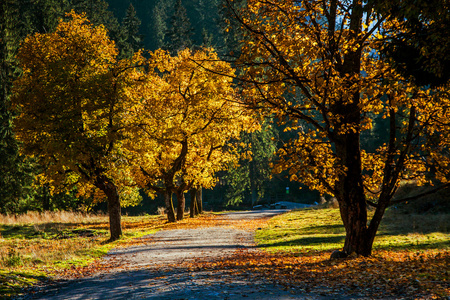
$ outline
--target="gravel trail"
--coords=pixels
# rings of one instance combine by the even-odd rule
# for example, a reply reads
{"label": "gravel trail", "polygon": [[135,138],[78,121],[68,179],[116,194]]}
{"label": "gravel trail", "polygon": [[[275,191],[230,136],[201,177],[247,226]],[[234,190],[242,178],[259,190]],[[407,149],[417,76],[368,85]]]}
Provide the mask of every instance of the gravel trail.
{"label": "gravel trail", "polygon": [[[184,263],[201,259],[221,259],[232,255],[237,250],[257,251],[254,244],[254,233],[250,231],[219,227],[207,227],[209,228],[166,230],[145,237],[149,242],[144,245],[112,250],[102,261],[106,264],[112,264],[119,266],[81,279],[69,280],[43,288],[38,292],[26,295],[23,299],[168,299],[172,300],[191,299],[206,300],[225,299],[330,299],[322,296],[300,294],[292,290],[287,290],[260,278],[250,280],[246,277],[230,274],[229,272],[193,271],[188,268],[182,267]],[[263,210],[232,213],[222,216],[231,220],[242,219],[253,219],[271,217],[286,210]]]}

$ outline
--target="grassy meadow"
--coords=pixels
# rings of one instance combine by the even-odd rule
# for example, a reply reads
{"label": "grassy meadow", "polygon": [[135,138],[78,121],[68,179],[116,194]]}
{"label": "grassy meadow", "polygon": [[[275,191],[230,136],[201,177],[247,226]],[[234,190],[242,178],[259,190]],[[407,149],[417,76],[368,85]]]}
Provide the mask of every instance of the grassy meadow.
{"label": "grassy meadow", "polygon": [[393,208],[386,212],[374,243],[372,256],[368,258],[352,256],[342,260],[329,260],[332,251],[343,248],[345,231],[337,208],[314,208],[290,212],[273,218],[266,223],[256,234],[257,243],[267,254],[248,259],[257,261],[259,271],[264,276],[288,287],[294,286],[298,290],[307,292],[318,286],[319,291],[328,295],[351,294],[361,297],[404,299],[448,299],[450,294],[450,213],[445,212],[424,214],[410,213]]}
{"label": "grassy meadow", "polygon": [[163,226],[164,218],[160,216],[123,217],[124,237],[112,243],[108,242],[109,235],[108,224],[108,217],[104,215],[93,215],[69,212],[41,213],[30,212],[26,214],[17,216],[0,216],[0,295],[7,297],[14,295],[20,291],[22,287],[46,280],[53,275],[57,274],[64,270],[86,266],[105,254],[112,248],[124,245],[134,238],[155,232]]}
{"label": "grassy meadow", "polygon": [[[294,211],[276,217],[270,220],[266,227],[256,233],[256,240],[261,247],[271,252],[287,251],[292,252],[325,251],[331,251],[342,248],[345,238],[345,231],[337,208],[313,208],[298,211]],[[398,213],[393,209],[386,212],[374,243],[374,250],[407,250],[446,249],[450,247],[450,213],[434,214],[408,214]]]}

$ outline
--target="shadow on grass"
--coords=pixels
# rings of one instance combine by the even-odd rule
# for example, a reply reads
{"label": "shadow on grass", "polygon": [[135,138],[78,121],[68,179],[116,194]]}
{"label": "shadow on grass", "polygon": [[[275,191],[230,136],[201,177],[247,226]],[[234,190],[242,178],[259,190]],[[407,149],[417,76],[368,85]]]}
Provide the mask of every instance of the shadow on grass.
{"label": "shadow on grass", "polygon": [[20,239],[37,239],[35,238],[53,239],[55,238],[60,239],[76,237],[84,237],[97,236],[102,234],[102,231],[97,228],[96,229],[82,228],[76,228],[81,224],[75,223],[43,223],[45,224],[31,225],[0,225],[0,232],[1,236],[5,239],[19,238]]}
{"label": "shadow on grass", "polygon": [[374,250],[406,250],[411,251],[420,250],[441,249],[445,249],[450,247],[450,240],[445,240],[447,241],[428,242],[412,243],[414,242],[409,243],[397,244],[377,244],[377,242],[374,243]]}
{"label": "shadow on grass", "polygon": [[257,245],[260,247],[269,248],[273,247],[294,246],[311,246],[327,244],[343,243],[345,239],[345,235],[335,235],[337,236],[315,237],[309,237],[311,236],[301,238],[271,243],[266,243]]}
{"label": "shadow on grass", "polygon": [[319,225],[306,227],[305,230],[314,232],[319,233],[325,233],[323,234],[332,233],[345,233],[345,229],[343,225],[341,224],[335,224],[333,225]]}
{"label": "shadow on grass", "polygon": [[25,272],[15,271],[6,273],[0,272],[0,299],[8,299],[16,295],[21,292],[24,286],[30,286],[35,284],[39,282],[43,282],[45,283],[49,282],[49,278],[45,275],[33,274]]}

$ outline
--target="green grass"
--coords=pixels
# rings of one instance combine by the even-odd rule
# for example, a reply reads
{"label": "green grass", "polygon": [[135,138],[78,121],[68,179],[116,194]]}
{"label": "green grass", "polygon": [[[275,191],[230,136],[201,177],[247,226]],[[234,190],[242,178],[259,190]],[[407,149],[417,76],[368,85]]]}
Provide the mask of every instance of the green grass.
{"label": "green grass", "polygon": [[46,280],[47,276],[44,272],[34,271],[35,272],[29,271],[12,271],[4,269],[0,269],[0,299],[7,299],[7,298],[17,294],[21,291],[23,287],[35,284]]}
{"label": "green grass", "polygon": [[313,209],[305,209],[303,210],[294,211],[272,218],[266,227],[256,232],[256,240],[259,245],[267,250],[272,252],[283,251],[292,251],[296,252],[314,250],[320,251],[340,248],[345,237],[345,231],[339,216],[336,210],[328,209],[323,209],[319,210]]}
{"label": "green grass", "polygon": [[[321,209],[306,209],[294,211],[275,217],[269,221],[266,227],[256,232],[257,243],[266,250],[272,252],[284,251],[293,252],[324,251],[329,251],[342,248],[345,238],[345,230],[342,224],[338,209],[328,208]],[[386,213],[374,243],[374,249],[395,250],[445,249],[450,247],[450,214],[432,214],[428,215],[408,214],[397,214],[393,209]]]}

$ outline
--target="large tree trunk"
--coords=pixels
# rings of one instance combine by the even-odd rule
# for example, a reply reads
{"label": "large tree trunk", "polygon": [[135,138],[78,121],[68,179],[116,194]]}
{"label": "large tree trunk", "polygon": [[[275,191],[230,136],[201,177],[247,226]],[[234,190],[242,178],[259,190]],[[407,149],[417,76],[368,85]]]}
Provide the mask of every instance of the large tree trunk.
{"label": "large tree trunk", "polygon": [[178,191],[176,192],[177,200],[177,215],[176,217],[178,221],[182,220],[184,218],[185,202],[185,197],[183,191]]}
{"label": "large tree trunk", "polygon": [[[359,129],[355,131],[347,131],[346,133],[336,136],[336,153],[340,163],[346,168],[346,172],[340,175],[336,184],[336,197],[339,203],[340,213],[346,232],[345,244],[343,249],[345,253],[350,254],[355,252],[359,255],[370,256],[372,247],[373,240],[368,236],[367,217],[367,206],[363,183],[360,143],[360,134]],[[343,117],[343,125],[346,126],[350,125],[354,128],[359,128],[360,122],[360,112],[357,106],[359,95],[355,94],[353,103],[341,106],[338,110]]]}
{"label": "large tree trunk", "polygon": [[104,192],[107,197],[108,211],[109,216],[110,234],[110,240],[113,241],[118,239],[122,236],[121,217],[121,210],[119,194],[116,185],[110,179],[103,175],[100,175],[96,180],[95,184],[98,188]]}
{"label": "large tree trunk", "polygon": [[[345,253],[350,254],[355,252],[359,255],[370,256],[372,247],[372,242],[368,236],[367,219],[367,206],[363,183],[360,141],[361,120],[360,97],[360,90],[354,88],[354,83],[351,79],[346,85],[348,90],[353,90],[352,94],[350,99],[344,98],[341,102],[335,103],[333,111],[342,118],[337,122],[335,139],[336,153],[340,163],[346,168],[345,173],[340,175],[336,184],[336,196],[339,203],[341,216],[346,230],[345,244],[343,249]],[[359,76],[361,69],[361,47],[344,54],[344,61],[340,71],[342,78],[351,78],[354,76]],[[362,0],[353,0],[354,5],[349,24],[350,36],[358,40],[358,36],[361,31],[361,24],[363,15]]]}
{"label": "large tree trunk", "polygon": [[175,216],[173,204],[172,199],[172,193],[171,191],[167,191],[164,193],[164,197],[167,214],[168,222],[175,222]]}
{"label": "large tree trunk", "polygon": [[347,133],[341,141],[336,144],[336,152],[342,163],[347,169],[346,174],[341,175],[337,184],[337,198],[339,205],[342,220],[346,230],[346,237],[343,251],[349,254],[355,252],[360,255],[369,256],[371,253],[372,244],[368,244],[367,227],[367,209],[362,178],[361,157],[358,133]]}

